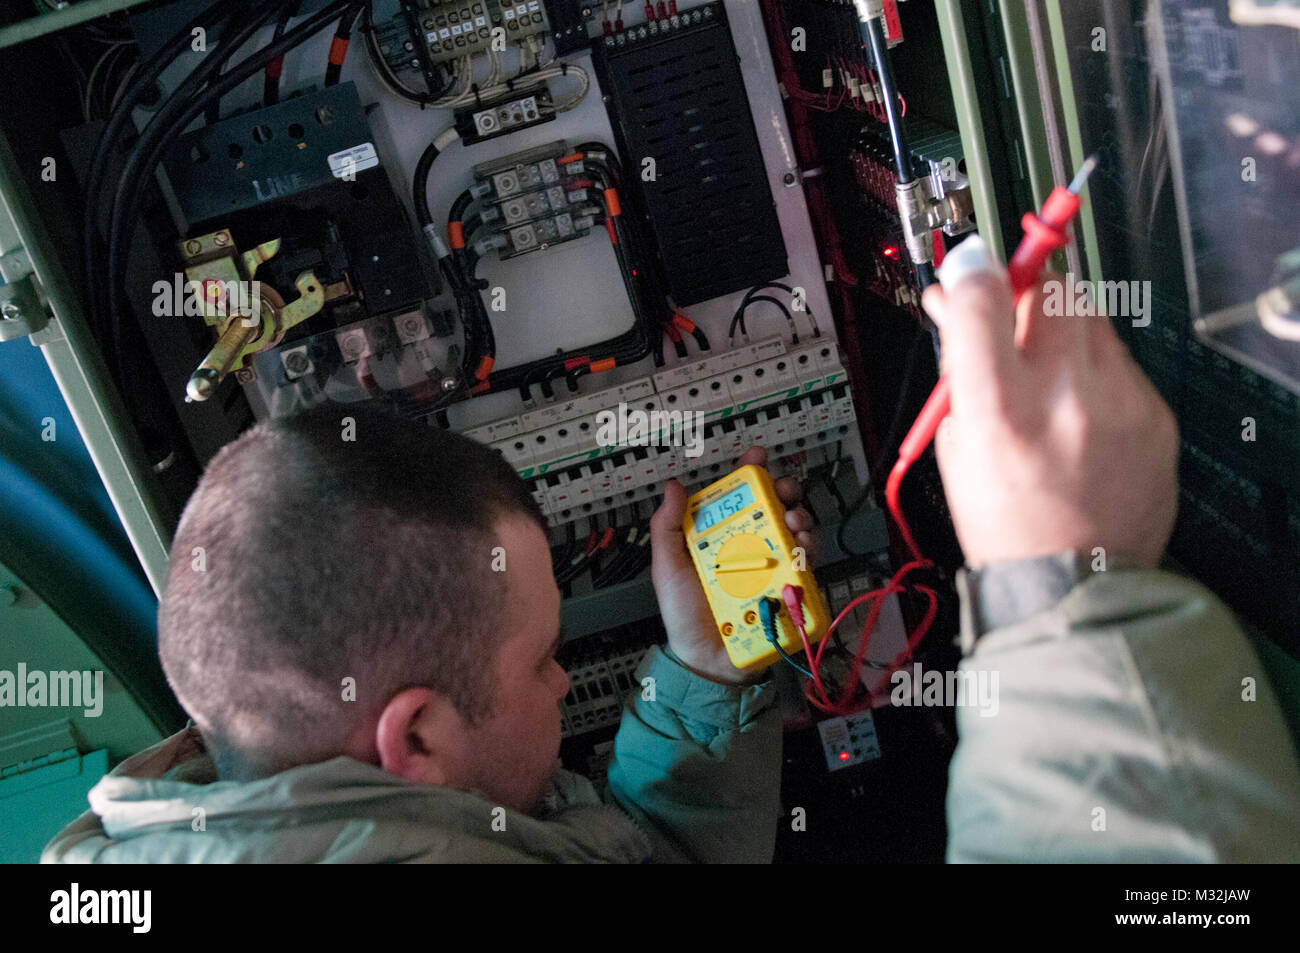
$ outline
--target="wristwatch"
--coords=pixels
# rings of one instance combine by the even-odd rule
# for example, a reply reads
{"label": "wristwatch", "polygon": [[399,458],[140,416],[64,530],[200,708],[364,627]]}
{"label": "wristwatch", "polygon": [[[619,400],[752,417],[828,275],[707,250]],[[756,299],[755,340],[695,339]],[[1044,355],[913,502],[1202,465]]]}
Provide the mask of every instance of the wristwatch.
{"label": "wristwatch", "polygon": [[1070,550],[1064,552],[1018,560],[998,561],[976,569],[960,569],[956,581],[961,600],[961,626],[960,645],[963,655],[969,655],[980,638],[989,631],[1022,622],[1054,606],[1079,584],[1095,573],[1132,568],[1133,562],[1125,557],[1084,550]]}

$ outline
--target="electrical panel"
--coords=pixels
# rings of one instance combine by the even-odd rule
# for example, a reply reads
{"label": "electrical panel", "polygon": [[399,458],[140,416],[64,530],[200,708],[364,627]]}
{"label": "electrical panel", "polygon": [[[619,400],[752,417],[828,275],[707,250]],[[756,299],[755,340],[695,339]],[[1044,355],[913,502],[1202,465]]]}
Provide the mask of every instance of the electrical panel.
{"label": "electrical panel", "polygon": [[[787,735],[787,774],[864,805],[908,764],[940,792],[953,739],[951,711],[892,711],[880,694],[926,608],[912,592],[881,594],[879,615],[861,598],[892,578],[890,541],[872,486],[937,377],[938,362],[919,302],[917,241],[935,256],[975,227],[996,242],[1018,235],[1041,145],[1025,140],[1021,76],[1002,13],[1032,33],[1033,14],[982,4],[883,3],[912,175],[921,183],[920,213],[898,211],[898,172],[882,80],[866,62],[854,4],[829,0],[597,3],[586,0],[379,0],[367,5],[244,5],[172,0],[79,20],[84,4],[52,5],[0,34],[11,79],[0,96],[2,186],[42,196],[19,231],[35,257],[2,237],[0,341],[24,333],[12,316],[52,312],[53,327],[36,331],[78,420],[106,422],[85,435],[148,576],[160,586],[174,521],[208,459],[253,422],[319,405],[373,402],[405,417],[461,432],[498,452],[527,485],[544,515],[567,641],[559,656],[572,681],[562,705],[565,762],[599,780],[640,662],[663,635],[650,577],[649,521],[670,478],[692,490],[718,479],[749,446],[764,446],[773,475],[801,479],[826,561],[817,573],[840,625],[824,673],[878,707],[846,716],[816,703],[794,665],[777,674]],[[1206,321],[1251,297],[1295,284],[1286,203],[1272,207],[1265,255],[1213,234],[1232,198],[1203,191],[1239,145],[1277,127],[1275,182],[1294,149],[1284,95],[1263,114],[1200,132],[1202,148],[1171,158],[1160,109],[1194,127],[1198,89],[1230,120],[1246,73],[1218,4],[1162,0],[1174,103],[1158,105],[1159,66],[1142,58],[1143,16],[1109,60],[1080,41],[1114,4],[1060,4],[1083,147],[1105,155],[1091,191],[1103,269],[1153,276],[1152,327],[1119,330],[1180,418],[1184,440],[1181,512],[1172,553],[1293,652],[1300,627],[1300,408],[1290,372]],[[926,549],[945,570],[960,561],[934,462],[924,459],[906,492]],[[940,571],[934,627],[915,654],[937,668],[954,666],[955,594]],[[1180,210],[1166,193],[1178,163],[1201,196]],[[1128,111],[1115,108],[1114,71],[1134,78]],[[1251,406],[1259,442],[1243,442],[1240,405]],[[948,73],[954,29],[970,61]],[[1290,305],[1274,294],[1274,328],[1288,329]],[[1249,271],[1251,295],[1220,279]],[[206,28],[207,49],[191,46],[190,22]]]}

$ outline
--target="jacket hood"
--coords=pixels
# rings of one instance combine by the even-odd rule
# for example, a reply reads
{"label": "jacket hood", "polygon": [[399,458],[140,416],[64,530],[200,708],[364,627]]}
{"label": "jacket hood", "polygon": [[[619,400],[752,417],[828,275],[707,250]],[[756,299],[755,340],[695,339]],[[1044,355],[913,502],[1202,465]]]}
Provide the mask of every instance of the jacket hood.
{"label": "jacket hood", "polygon": [[160,863],[459,862],[639,862],[651,858],[652,841],[618,809],[602,804],[587,779],[557,769],[542,812],[536,818],[500,807],[473,793],[408,782],[377,767],[343,757],[295,768],[252,782],[219,781],[196,728],[191,727],[121,764],[88,793],[91,810],[50,842],[41,860],[48,862]]}

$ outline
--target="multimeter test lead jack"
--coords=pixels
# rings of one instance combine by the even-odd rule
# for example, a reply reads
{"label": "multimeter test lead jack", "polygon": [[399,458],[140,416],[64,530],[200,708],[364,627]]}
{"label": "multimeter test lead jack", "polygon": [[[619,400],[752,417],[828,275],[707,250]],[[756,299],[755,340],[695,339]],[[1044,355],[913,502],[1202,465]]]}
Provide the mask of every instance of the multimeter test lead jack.
{"label": "multimeter test lead jack", "polygon": [[[1048,197],[1040,214],[1026,213],[1021,222],[1025,233],[1007,268],[1013,296],[1016,301],[1033,287],[1054,251],[1069,244],[1067,229],[1080,207],[1079,193],[1098,164],[1097,156],[1092,156],[1085,161],[1069,187],[1056,187]],[[885,493],[888,508],[912,556],[919,561],[923,558],[901,509],[899,495],[906,473],[933,440],[941,423],[950,411],[950,392],[946,377],[941,377],[900,446],[898,459],[887,478]],[[950,271],[943,275],[951,285],[959,276]],[[970,268],[959,272],[966,275]]]}

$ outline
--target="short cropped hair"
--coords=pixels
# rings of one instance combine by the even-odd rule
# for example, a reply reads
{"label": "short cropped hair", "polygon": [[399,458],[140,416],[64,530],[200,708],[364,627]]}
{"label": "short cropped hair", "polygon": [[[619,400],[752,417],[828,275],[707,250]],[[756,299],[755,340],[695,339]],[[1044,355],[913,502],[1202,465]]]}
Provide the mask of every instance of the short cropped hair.
{"label": "short cropped hair", "polygon": [[[344,746],[363,718],[376,716],[393,696],[408,687],[429,687],[447,697],[468,723],[475,724],[496,709],[493,663],[506,636],[499,623],[507,598],[506,573],[492,571],[497,521],[510,514],[523,514],[544,528],[545,522],[527,487],[497,452],[466,437],[370,409],[332,404],[292,417],[259,424],[222,449],[209,464],[179,523],[158,618],[161,664],[176,696],[203,733],[222,779],[259,777],[344,754]],[[350,678],[356,701],[346,700]]]}

